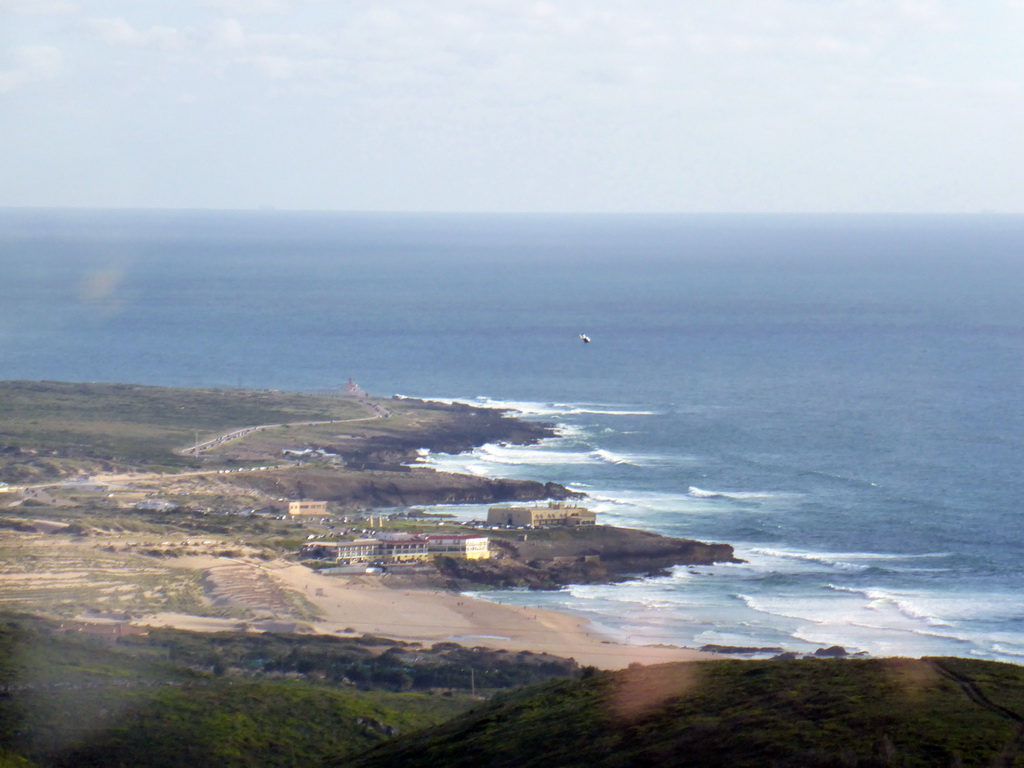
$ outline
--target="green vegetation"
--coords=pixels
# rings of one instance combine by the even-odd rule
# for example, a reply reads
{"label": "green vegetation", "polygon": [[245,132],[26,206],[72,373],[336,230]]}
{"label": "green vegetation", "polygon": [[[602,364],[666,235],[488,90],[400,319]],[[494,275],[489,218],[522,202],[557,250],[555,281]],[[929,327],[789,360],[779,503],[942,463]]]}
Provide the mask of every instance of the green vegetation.
{"label": "green vegetation", "polygon": [[0,757],[15,766],[21,757],[39,766],[171,766],[194,765],[255,766],[311,765],[344,755],[353,755],[388,738],[446,721],[479,701],[479,693],[578,673],[575,663],[541,655],[497,652],[444,643],[428,648],[377,637],[344,638],[279,634],[196,633],[152,628],[147,635],[110,636],[88,634],[88,625],[59,624],[27,615],[9,615],[0,621]]}
{"label": "green vegetation", "polygon": [[189,390],[136,385],[9,381],[0,383],[0,411],[5,415],[0,428],[0,481],[19,483],[39,481],[94,467],[96,462],[170,468],[193,466],[196,460],[175,454],[175,450],[193,444],[197,430],[201,439],[246,426],[294,422],[367,417],[368,410],[356,399],[265,391],[202,389]]}
{"label": "green vegetation", "polygon": [[[197,633],[155,628],[142,635],[124,625],[74,622],[71,617],[174,611],[230,617],[238,628],[271,613],[298,627],[316,611],[313,605],[246,572],[247,589],[224,603],[216,598],[239,587],[241,576],[226,565],[212,574],[172,566],[191,553],[256,561],[295,550],[310,536],[335,536],[331,523],[225,513],[286,498],[329,498],[356,508],[485,491],[397,470],[418,447],[455,451],[491,439],[530,441],[542,427],[502,423],[500,415],[416,403],[231,390],[185,390],[124,385],[0,382],[0,481],[22,484],[130,467],[248,467],[314,444],[333,457],[270,472],[215,472],[143,477],[114,493],[71,484],[6,492],[0,528],[0,566],[5,608],[63,617],[65,623],[26,614],[0,614],[0,766],[284,766],[288,765],[557,767],[696,766],[826,768],[845,766],[1024,766],[1024,667],[961,659],[721,661],[633,668],[612,674],[579,669],[572,660],[439,643],[430,647],[384,638],[247,632]],[[487,531],[507,556],[507,568],[489,575],[493,562],[442,561],[448,577],[544,586],[644,572],[663,564],[730,559],[732,549],[601,527],[583,530]],[[197,459],[175,453],[195,440],[248,426],[290,423],[226,442]],[[391,530],[436,530],[436,521],[391,515]],[[171,513],[134,510],[134,500],[160,496],[178,505]]]}
{"label": "green vegetation", "polygon": [[[429,647],[368,636],[358,638],[236,633],[199,634],[166,629],[113,640],[56,632],[53,623],[20,615],[0,624],[0,755],[11,764],[24,757],[39,766],[135,765],[140,766],[218,765],[239,766],[334,764],[362,768],[373,766],[614,766],[952,766],[1019,765],[1024,706],[1024,669],[1011,665],[960,659],[725,661],[638,667],[609,674],[585,669],[581,679],[574,665],[548,657],[463,648],[448,642]],[[489,693],[540,680],[549,682],[497,696],[474,710],[470,687]]]}
{"label": "green vegetation", "polygon": [[581,681],[558,681],[507,695],[434,729],[385,744],[356,759],[332,763],[352,768],[448,766],[454,768],[480,766],[527,768],[533,766],[616,768],[627,766],[791,767],[890,766],[913,767],[1023,765],[1024,669],[1011,665],[959,659],[728,661],[639,667],[614,673],[588,672]]}
{"label": "green vegetation", "polygon": [[[65,690],[52,693],[39,702],[36,733],[46,736],[34,744],[30,756],[44,765],[73,767],[121,765],[148,766],[214,765],[219,766],[301,766],[322,763],[328,758],[359,752],[394,734],[437,723],[458,709],[448,700],[420,694],[406,694],[402,698],[331,689],[298,681],[229,683],[221,680],[186,685],[149,688],[90,688],[70,696]],[[81,718],[83,705],[100,716]],[[73,716],[74,729],[64,725]]]}

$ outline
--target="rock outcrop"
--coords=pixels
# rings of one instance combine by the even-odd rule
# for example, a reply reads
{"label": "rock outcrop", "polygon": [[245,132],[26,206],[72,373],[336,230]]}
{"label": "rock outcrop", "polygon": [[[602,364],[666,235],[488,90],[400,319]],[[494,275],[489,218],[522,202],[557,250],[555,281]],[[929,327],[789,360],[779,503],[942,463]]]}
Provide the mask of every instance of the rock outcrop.
{"label": "rock outcrop", "polygon": [[492,544],[499,552],[499,556],[486,560],[469,561],[451,558],[440,558],[437,562],[438,570],[451,587],[463,589],[475,585],[497,588],[526,587],[533,589],[556,589],[569,584],[610,583],[646,576],[666,574],[669,568],[679,565],[709,565],[726,562],[738,562],[730,545],[667,537],[643,531],[605,526],[597,526],[584,529],[546,532],[527,536],[526,541],[492,540]]}
{"label": "rock outcrop", "polygon": [[463,503],[486,503],[574,498],[580,496],[559,484],[507,479],[494,479],[435,471],[425,468],[385,471],[302,468],[270,474],[232,478],[233,482],[256,488],[279,498],[314,499],[335,502],[343,506],[355,508],[387,507]]}

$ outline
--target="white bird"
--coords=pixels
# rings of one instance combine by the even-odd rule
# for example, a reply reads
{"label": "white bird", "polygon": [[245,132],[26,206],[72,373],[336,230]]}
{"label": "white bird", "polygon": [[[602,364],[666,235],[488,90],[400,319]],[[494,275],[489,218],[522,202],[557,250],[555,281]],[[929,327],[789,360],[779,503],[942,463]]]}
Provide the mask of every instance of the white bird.
{"label": "white bird", "polygon": [[580,334],[579,337],[584,343],[590,343],[591,339],[585,334]]}

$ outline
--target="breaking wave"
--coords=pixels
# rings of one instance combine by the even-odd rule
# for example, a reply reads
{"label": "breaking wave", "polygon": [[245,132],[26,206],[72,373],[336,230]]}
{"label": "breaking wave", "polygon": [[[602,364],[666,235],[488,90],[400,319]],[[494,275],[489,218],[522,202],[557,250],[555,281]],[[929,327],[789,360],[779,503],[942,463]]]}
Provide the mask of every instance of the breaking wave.
{"label": "breaking wave", "polygon": [[738,500],[750,500],[772,498],[779,495],[767,492],[747,492],[725,491],[711,491],[698,488],[694,486],[690,486],[688,490],[688,495],[694,498],[724,498]]}
{"label": "breaking wave", "polygon": [[531,401],[503,400],[482,396],[474,398],[444,398],[438,397],[418,398],[402,395],[394,395],[400,399],[417,399],[448,404],[462,404],[477,407],[513,412],[526,416],[547,417],[554,417],[566,415],[582,415],[587,414],[605,416],[651,416],[658,415],[657,411],[629,407],[629,405],[588,403],[547,403]]}
{"label": "breaking wave", "polygon": [[839,553],[786,550],[762,547],[755,547],[748,551],[750,555],[773,560],[777,566],[778,561],[821,565],[831,569],[843,571],[865,571],[870,569],[883,568],[887,570],[908,570],[898,566],[902,561],[933,558],[938,559],[948,557],[948,553],[930,553],[909,555],[892,553]]}
{"label": "breaking wave", "polygon": [[836,592],[863,596],[867,601],[863,609],[871,611],[882,611],[890,608],[894,609],[908,619],[923,621],[930,626],[953,626],[950,622],[932,615],[921,606],[915,602],[912,596],[874,588],[851,588],[828,584],[825,588]]}

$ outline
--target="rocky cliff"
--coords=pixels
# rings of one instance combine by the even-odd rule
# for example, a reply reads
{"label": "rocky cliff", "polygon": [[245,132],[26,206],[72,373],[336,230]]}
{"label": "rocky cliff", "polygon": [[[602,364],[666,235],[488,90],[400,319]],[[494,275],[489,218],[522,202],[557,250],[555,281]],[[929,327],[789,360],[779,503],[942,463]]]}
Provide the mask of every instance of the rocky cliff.
{"label": "rocky cliff", "polygon": [[312,499],[332,501],[346,507],[386,507],[462,503],[488,503],[510,501],[532,501],[546,499],[565,499],[579,496],[559,484],[507,479],[494,479],[435,471],[426,468],[349,471],[334,469],[303,468],[256,476],[241,477],[232,481],[256,488],[279,498]]}

